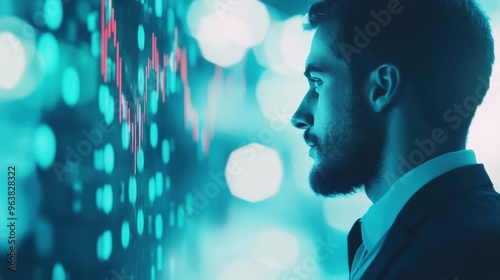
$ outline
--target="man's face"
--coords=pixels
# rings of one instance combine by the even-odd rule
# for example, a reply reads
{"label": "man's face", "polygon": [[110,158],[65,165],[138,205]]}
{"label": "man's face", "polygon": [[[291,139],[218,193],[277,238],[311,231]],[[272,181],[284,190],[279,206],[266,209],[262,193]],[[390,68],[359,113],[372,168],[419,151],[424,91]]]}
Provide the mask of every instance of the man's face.
{"label": "man's face", "polygon": [[333,43],[331,25],[318,28],[313,40],[310,53],[306,63],[306,70],[305,74],[309,81],[310,88],[292,119],[293,125],[300,129],[305,129],[304,139],[311,148],[310,155],[315,161],[310,173],[309,181],[312,188],[318,195],[331,196],[353,193],[367,181],[374,176],[382,154],[382,149],[385,139],[382,127],[375,114],[368,105],[368,95],[364,91],[365,85],[358,85],[354,86],[348,66],[345,61],[336,56],[329,46]]}

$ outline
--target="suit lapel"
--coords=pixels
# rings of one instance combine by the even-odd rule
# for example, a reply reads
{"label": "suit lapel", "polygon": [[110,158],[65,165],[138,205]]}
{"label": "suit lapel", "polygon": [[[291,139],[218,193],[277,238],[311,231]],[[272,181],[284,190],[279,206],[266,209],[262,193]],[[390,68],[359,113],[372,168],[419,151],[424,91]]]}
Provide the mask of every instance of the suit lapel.
{"label": "suit lapel", "polygon": [[439,176],[420,189],[405,205],[397,217],[393,225],[388,232],[384,243],[379,252],[362,277],[363,280],[383,279],[381,277],[385,270],[389,268],[394,259],[400,255],[411,240],[411,234],[414,230],[412,228],[416,227],[427,218],[463,193],[476,188],[487,186],[492,184],[482,164],[463,166]]}

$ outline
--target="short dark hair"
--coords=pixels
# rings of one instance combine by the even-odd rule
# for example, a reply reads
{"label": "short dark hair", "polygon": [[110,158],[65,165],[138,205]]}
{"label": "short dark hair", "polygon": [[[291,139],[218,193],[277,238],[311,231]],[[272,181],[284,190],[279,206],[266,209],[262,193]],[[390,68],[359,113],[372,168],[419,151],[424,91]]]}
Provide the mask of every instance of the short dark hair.
{"label": "short dark hair", "polygon": [[[468,96],[478,95],[478,102],[473,102],[474,108],[469,119],[456,130],[458,139],[465,139],[473,116],[477,108],[482,102],[488,88],[494,60],[494,44],[489,19],[475,0],[321,0],[311,5],[307,18],[306,29],[313,29],[335,23],[338,28],[336,34],[332,34],[335,42],[331,47],[333,52],[348,63],[354,84],[361,84],[376,67],[384,63],[393,63],[400,69],[403,80],[409,81],[417,88],[419,105],[430,126],[440,126],[445,124],[443,115],[445,111],[457,103],[461,105]],[[483,84],[479,90],[480,80]]]}

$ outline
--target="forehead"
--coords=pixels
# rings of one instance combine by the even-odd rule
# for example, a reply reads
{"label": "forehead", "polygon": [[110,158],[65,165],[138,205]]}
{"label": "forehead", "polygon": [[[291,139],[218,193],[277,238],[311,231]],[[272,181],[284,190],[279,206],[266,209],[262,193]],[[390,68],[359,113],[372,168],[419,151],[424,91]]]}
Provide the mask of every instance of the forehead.
{"label": "forehead", "polygon": [[337,29],[335,24],[330,24],[328,25],[320,26],[316,31],[311,44],[311,49],[306,62],[306,68],[311,65],[328,71],[333,71],[338,68],[343,66],[346,67],[345,61],[341,59],[334,53],[333,48],[334,44],[340,44],[336,40],[336,33]]}

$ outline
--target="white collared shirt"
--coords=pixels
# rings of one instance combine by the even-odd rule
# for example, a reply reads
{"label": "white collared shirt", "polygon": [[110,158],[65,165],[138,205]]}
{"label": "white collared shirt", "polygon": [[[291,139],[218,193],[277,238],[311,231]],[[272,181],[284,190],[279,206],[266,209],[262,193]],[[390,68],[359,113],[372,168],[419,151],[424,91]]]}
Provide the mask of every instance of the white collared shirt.
{"label": "white collared shirt", "polygon": [[422,164],[411,170],[396,181],[382,197],[382,198],[372,205],[361,219],[361,231],[363,243],[359,248],[356,253],[353,261],[350,280],[359,280],[379,251],[385,239],[386,234],[394,222],[400,211],[415,193],[428,183],[437,177],[447,172],[460,167],[468,165],[477,164],[475,153],[471,150],[461,150],[463,151],[451,152],[441,155]]}

